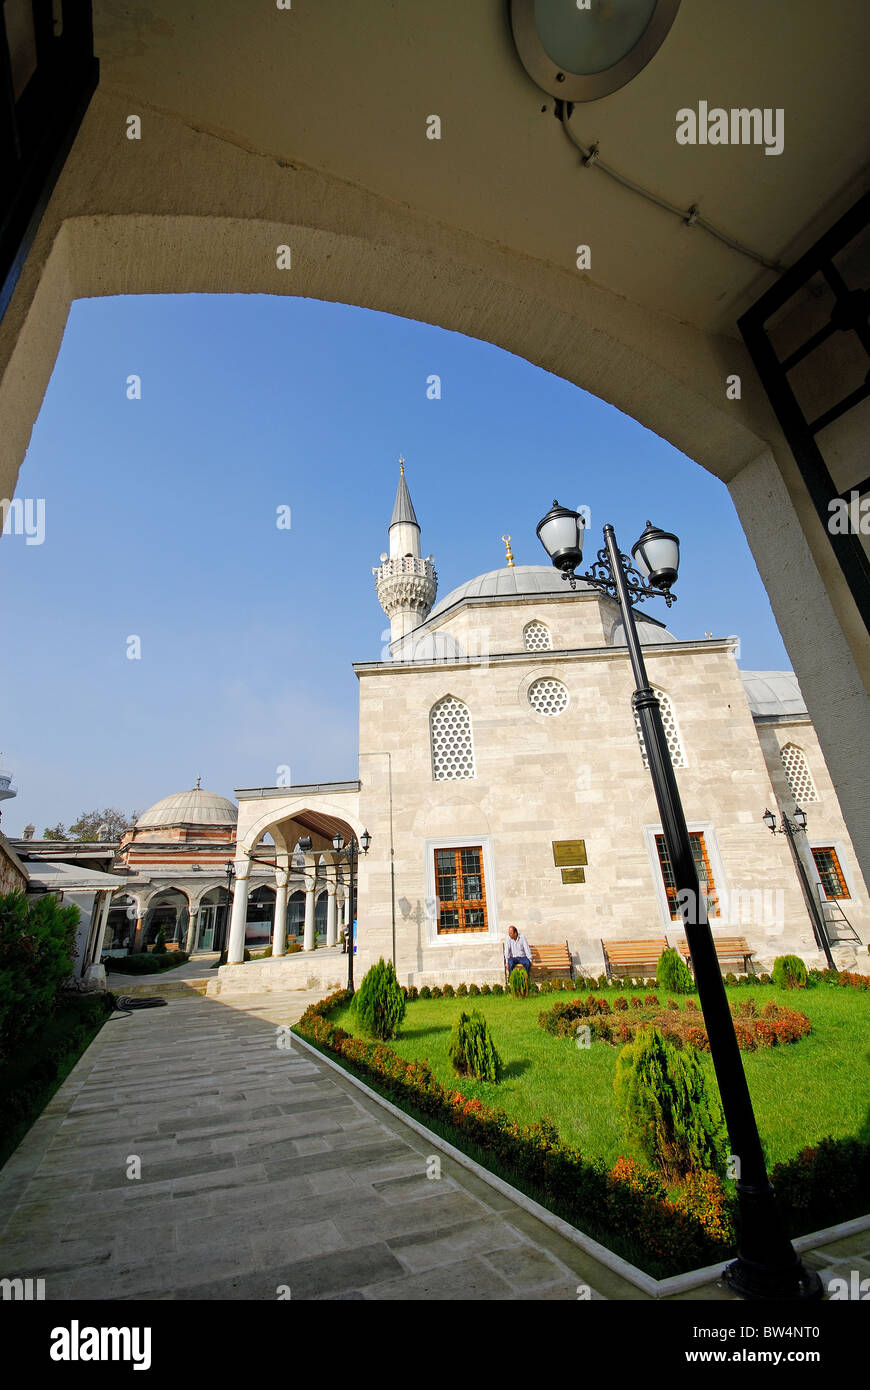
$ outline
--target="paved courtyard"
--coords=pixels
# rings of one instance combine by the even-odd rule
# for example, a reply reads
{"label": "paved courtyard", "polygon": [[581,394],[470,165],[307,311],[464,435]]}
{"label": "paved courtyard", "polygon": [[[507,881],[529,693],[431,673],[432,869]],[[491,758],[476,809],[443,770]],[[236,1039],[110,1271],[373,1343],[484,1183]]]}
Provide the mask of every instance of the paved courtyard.
{"label": "paved courtyard", "polygon": [[[295,1043],[288,1050],[278,1046],[278,1025],[291,1023],[314,995],[262,995],[225,1003],[195,995],[110,1019],[0,1174],[0,1276],[45,1278],[47,1299],[276,1299],[283,1287],[293,1299],[577,1300],[579,1285],[588,1285],[593,1299],[641,1300],[647,1296],[448,1157],[428,1148],[424,1139]],[[682,1297],[729,1298],[713,1283]],[[431,1156],[440,1158],[441,1177],[426,1176]],[[854,1265],[858,1247],[840,1254]],[[812,1263],[832,1264],[832,1251]],[[864,1255],[870,1236],[856,1238]]]}

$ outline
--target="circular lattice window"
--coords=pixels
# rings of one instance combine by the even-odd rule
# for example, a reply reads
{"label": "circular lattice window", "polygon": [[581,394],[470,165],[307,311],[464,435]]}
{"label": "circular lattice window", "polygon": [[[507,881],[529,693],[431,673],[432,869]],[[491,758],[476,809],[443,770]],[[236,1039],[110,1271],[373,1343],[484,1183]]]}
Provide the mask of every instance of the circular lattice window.
{"label": "circular lattice window", "polygon": [[559,681],[552,678],[544,678],[536,681],[530,686],[528,693],[529,704],[538,713],[547,716],[555,716],[564,711],[568,703],[568,692],[566,687]]}

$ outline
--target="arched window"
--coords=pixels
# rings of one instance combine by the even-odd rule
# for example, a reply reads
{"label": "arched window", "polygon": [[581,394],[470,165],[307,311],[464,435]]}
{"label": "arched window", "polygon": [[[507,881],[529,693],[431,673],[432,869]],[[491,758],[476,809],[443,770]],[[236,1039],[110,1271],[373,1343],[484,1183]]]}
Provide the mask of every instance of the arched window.
{"label": "arched window", "polygon": [[550,631],[540,620],[531,620],[525,627],[523,631],[524,649],[533,652],[553,649]]}
{"label": "arched window", "polygon": [[[669,698],[663,691],[657,689],[653,690],[660,702],[662,721],[673,768],[686,768],[687,764],[673,707]],[[649,767],[649,761],[638,714],[635,711],[634,716],[636,730],[644,767]]]}
{"label": "arched window", "polygon": [[796,804],[818,801],[819,797],[803,751],[799,746],[789,743],[782,747],[780,754],[790,790]]}
{"label": "arched window", "polygon": [[435,704],[430,711],[430,732],[433,774],[434,780],[466,779],[476,776],[473,747],[470,711],[464,703],[452,695],[447,695]]}

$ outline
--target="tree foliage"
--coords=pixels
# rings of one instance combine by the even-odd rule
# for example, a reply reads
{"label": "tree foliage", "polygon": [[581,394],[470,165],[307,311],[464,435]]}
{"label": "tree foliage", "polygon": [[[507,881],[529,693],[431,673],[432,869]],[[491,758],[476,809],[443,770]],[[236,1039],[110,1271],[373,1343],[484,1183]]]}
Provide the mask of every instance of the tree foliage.
{"label": "tree foliage", "polygon": [[724,1176],[728,1144],[724,1117],[718,1096],[709,1086],[699,1055],[692,1047],[680,1049],[664,1038],[657,1028],[642,1029],[619,1053],[613,1089],[624,1116],[627,1137],[637,1143],[648,1160],[670,1181],[680,1180],[693,1172],[708,1170]]}
{"label": "tree foliage", "polygon": [[0,897],[0,1058],[8,1056],[54,1009],[62,981],[72,973],[75,938],[80,913],[75,905],[60,905],[52,894],[30,899],[19,892]]}
{"label": "tree foliage", "polygon": [[69,826],[69,838],[82,842],[111,841],[119,840],[125,831],[132,829],[137,818],[137,812],[128,815],[117,807],[108,807],[101,810],[83,811],[77,820]]}

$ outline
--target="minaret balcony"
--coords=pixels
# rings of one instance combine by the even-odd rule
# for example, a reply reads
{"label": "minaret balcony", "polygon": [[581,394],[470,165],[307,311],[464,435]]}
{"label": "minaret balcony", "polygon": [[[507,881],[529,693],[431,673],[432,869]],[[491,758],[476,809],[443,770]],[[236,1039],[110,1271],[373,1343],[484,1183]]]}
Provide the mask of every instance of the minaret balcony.
{"label": "minaret balcony", "polygon": [[427,558],[404,556],[406,557],[391,557],[382,562],[378,567],[371,569],[377,583],[397,576],[414,575],[437,582],[437,575],[433,563]]}

